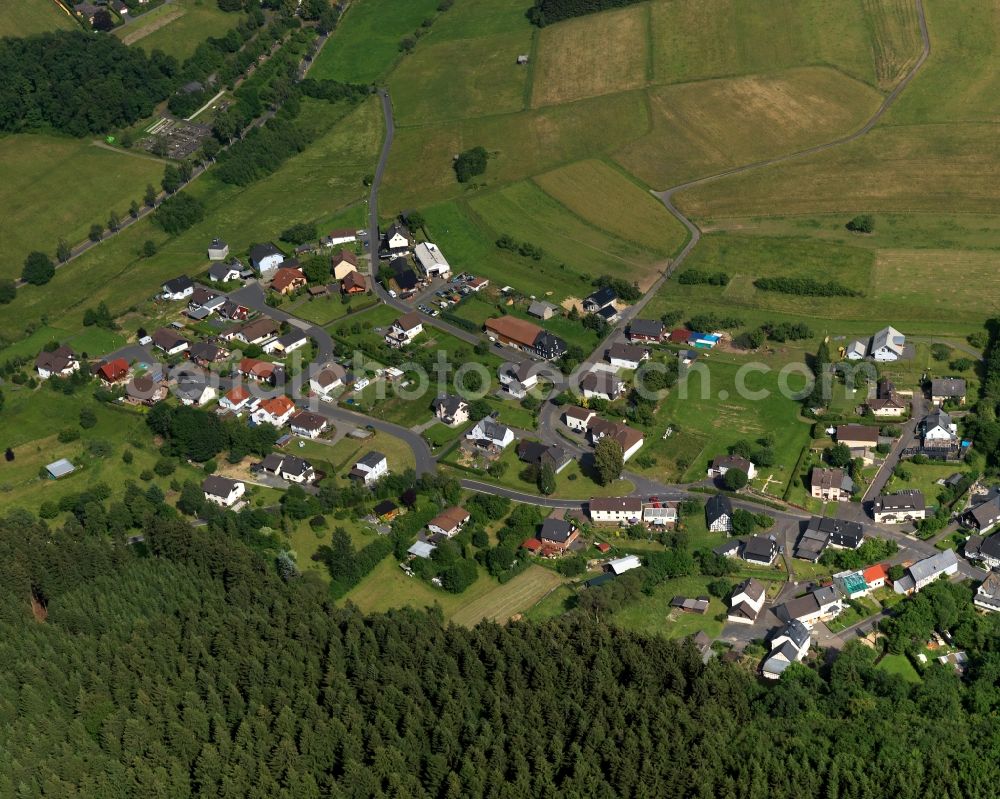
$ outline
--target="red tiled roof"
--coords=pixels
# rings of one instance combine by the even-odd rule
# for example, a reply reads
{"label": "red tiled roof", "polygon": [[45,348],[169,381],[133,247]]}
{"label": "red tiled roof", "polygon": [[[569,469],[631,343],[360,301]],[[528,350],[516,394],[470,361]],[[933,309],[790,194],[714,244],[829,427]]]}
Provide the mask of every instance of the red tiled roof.
{"label": "red tiled roof", "polygon": [[244,401],[250,397],[250,393],[244,386],[235,386],[226,393],[225,397],[233,404],[238,404]]}
{"label": "red tiled roof", "polygon": [[522,346],[529,347],[533,346],[537,336],[543,331],[540,327],[528,321],[507,315],[497,318],[486,319],[485,325],[486,329]]}
{"label": "red tiled roof", "polygon": [[669,335],[669,341],[677,343],[686,343],[689,339],[691,332],[684,328],[675,328]]}
{"label": "red tiled roof", "polygon": [[542,548],[542,544],[538,539],[534,538],[530,538],[521,543],[522,548],[526,549],[530,551],[535,552]]}
{"label": "red tiled roof", "polygon": [[266,399],[261,403],[260,408],[264,410],[272,416],[279,417],[283,415],[294,408],[294,403],[286,396],[282,395],[277,397]]}
{"label": "red tiled roof", "polygon": [[104,379],[112,382],[120,379],[127,374],[129,366],[128,362],[122,358],[118,358],[103,365],[99,368],[99,372]]}
{"label": "red tiled roof", "polygon": [[608,552],[611,548],[610,544],[605,542],[601,542],[596,544],[596,548],[602,553]]}
{"label": "red tiled roof", "polygon": [[304,284],[306,280],[304,273],[299,268],[282,268],[277,271],[274,277],[271,284],[272,289],[281,292],[297,284]]}
{"label": "red tiled roof", "polygon": [[862,575],[865,582],[869,584],[880,579],[885,580],[888,578],[888,573],[884,565],[880,564],[876,564],[864,570]]}

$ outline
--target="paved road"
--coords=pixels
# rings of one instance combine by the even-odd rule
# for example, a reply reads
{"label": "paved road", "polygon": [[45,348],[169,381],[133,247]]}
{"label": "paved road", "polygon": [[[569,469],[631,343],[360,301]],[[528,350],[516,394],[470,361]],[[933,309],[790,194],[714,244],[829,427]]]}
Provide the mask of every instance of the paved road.
{"label": "paved road", "polygon": [[463,488],[481,493],[504,497],[514,501],[549,508],[557,508],[582,510],[586,503],[586,500],[578,500],[551,498],[544,497],[470,479],[461,479],[461,484]]}
{"label": "paved road", "polygon": [[925,413],[925,405],[923,396],[915,392],[911,407],[911,418],[901,429],[901,434],[895,442],[863,496],[862,503],[873,501],[882,491],[890,479],[904,449],[913,445],[917,438],[917,428]]}

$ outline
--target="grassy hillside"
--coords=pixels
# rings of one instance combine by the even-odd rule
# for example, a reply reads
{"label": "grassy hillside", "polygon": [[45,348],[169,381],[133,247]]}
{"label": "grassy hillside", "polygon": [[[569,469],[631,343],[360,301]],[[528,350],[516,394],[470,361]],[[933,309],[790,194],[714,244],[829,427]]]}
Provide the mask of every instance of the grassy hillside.
{"label": "grassy hillside", "polygon": [[115,30],[115,34],[127,44],[139,46],[148,53],[158,49],[182,61],[191,55],[200,43],[210,36],[222,36],[237,24],[241,17],[239,13],[222,12],[214,0],[176,0],[168,5],[164,5],[138,16],[128,24]]}
{"label": "grassy hillside", "polygon": [[0,19],[0,37],[21,37],[53,30],[71,30],[79,27],[71,17],[51,0],[21,0],[17,2],[4,2]]}

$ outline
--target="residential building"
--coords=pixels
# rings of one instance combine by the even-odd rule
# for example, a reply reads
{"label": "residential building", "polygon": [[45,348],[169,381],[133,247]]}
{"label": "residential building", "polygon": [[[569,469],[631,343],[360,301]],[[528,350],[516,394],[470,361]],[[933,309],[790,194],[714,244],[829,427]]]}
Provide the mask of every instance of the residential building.
{"label": "residential building", "polygon": [[610,422],[600,418],[595,418],[589,423],[588,432],[591,444],[596,446],[597,442],[604,437],[609,437],[616,441],[622,449],[624,462],[628,461],[644,444],[644,438],[642,432],[620,423]]}
{"label": "residential building", "polygon": [[955,445],[958,439],[957,426],[952,420],[951,416],[943,410],[937,409],[926,416],[922,423],[924,448],[951,447]]}
{"label": "residential building", "polygon": [[845,348],[845,358],[852,361],[856,361],[864,359],[868,352],[868,341],[854,340]]}
{"label": "residential building", "polygon": [[220,317],[234,321],[245,321],[249,315],[249,307],[241,305],[232,301],[227,301],[216,311]]}
{"label": "residential building", "polygon": [[964,404],[966,400],[966,382],[964,379],[952,378],[945,378],[941,379],[932,379],[930,393],[933,404],[939,406],[949,401],[954,401],[960,404]]}
{"label": "residential building", "polygon": [[311,464],[304,459],[296,456],[279,453],[270,453],[259,465],[260,469],[278,478],[291,482],[301,484],[312,482],[315,478],[315,472]]}
{"label": "residential building", "polygon": [[824,501],[849,501],[855,489],[854,483],[849,476],[845,474],[843,470],[838,468],[825,468],[813,467],[811,471],[810,484],[810,492],[812,497]]}
{"label": "residential building", "polygon": [[808,628],[797,620],[792,620],[779,629],[771,639],[771,651],[761,668],[761,673],[764,678],[774,680],[779,679],[786,669],[793,663],[802,661],[808,652],[811,640]]}
{"label": "residential building", "polygon": [[919,521],[926,518],[925,500],[922,492],[915,490],[907,490],[888,495],[881,495],[873,502],[873,517],[875,522],[885,524],[894,524]]}
{"label": "residential building", "polygon": [[175,355],[185,351],[189,347],[190,343],[185,339],[178,335],[175,331],[168,328],[158,328],[152,335],[152,342],[155,347],[163,351],[168,355]]}
{"label": "residential building", "polygon": [[491,417],[486,417],[478,422],[465,436],[466,440],[474,442],[479,448],[489,450],[502,450],[514,442],[514,434],[511,429],[501,424]]}
{"label": "residential building", "polygon": [[245,493],[245,486],[243,482],[216,475],[211,475],[203,479],[202,488],[205,500],[221,507],[231,508],[242,499]]}
{"label": "residential building", "polygon": [[122,382],[128,378],[129,370],[129,363],[123,358],[116,358],[109,362],[103,364],[97,369],[97,373],[101,380],[106,383],[111,384]]}
{"label": "residential building", "polygon": [[296,435],[312,439],[318,438],[328,427],[328,422],[327,418],[317,413],[308,411],[300,411],[292,416],[289,421],[291,432]]}
{"label": "residential building", "polygon": [[431,533],[443,535],[449,538],[454,537],[470,519],[470,513],[463,508],[455,506],[447,509],[443,511],[429,521],[427,526]]}
{"label": "residential building", "polygon": [[235,385],[223,395],[219,402],[219,407],[224,410],[234,413],[241,413],[244,411],[253,411],[259,403],[259,399],[253,396],[247,388],[241,385]]}
{"label": "residential building", "polygon": [[542,544],[542,554],[547,555],[560,554],[568,550],[577,539],[579,535],[577,528],[568,520],[550,517],[544,520],[539,537]]}
{"label": "residential building", "polygon": [[886,568],[883,564],[876,564],[869,567],[862,572],[862,576],[866,584],[870,590],[876,590],[885,586],[888,579],[888,572]]}
{"label": "residential building", "polygon": [[36,371],[40,379],[44,380],[54,376],[61,377],[69,377],[80,369],[80,363],[72,349],[66,345],[62,345],[54,350],[40,352],[35,361]]}
{"label": "residential building", "polygon": [[532,301],[529,305],[527,312],[530,315],[543,320],[547,320],[555,316],[558,311],[558,306],[545,301]]}
{"label": "residential building", "polygon": [[538,380],[534,364],[529,362],[522,363],[506,363],[501,366],[498,372],[501,385],[503,389],[517,399],[522,399],[526,396],[528,391],[537,386]]}
{"label": "residential building", "polygon": [[905,336],[889,325],[875,334],[872,339],[871,348],[871,354],[875,361],[882,362],[894,362],[903,356],[905,349]]}
{"label": "residential building", "polygon": [[355,271],[347,274],[341,282],[341,289],[343,293],[349,295],[362,294],[368,291],[367,277],[359,272]]}
{"label": "residential building", "polygon": [[858,549],[865,540],[864,528],[858,523],[843,519],[813,516],[795,544],[794,557],[816,563],[828,546],[844,549]]}
{"label": "residential building", "polygon": [[537,467],[548,467],[558,474],[570,463],[571,459],[562,447],[555,445],[550,445],[535,441],[521,440],[516,449],[518,457],[521,461]]}
{"label": "residential building", "polygon": [[1000,569],[1000,534],[994,534],[981,539],[974,554],[967,552],[967,556],[982,563],[985,566],[993,570]]}
{"label": "residential building", "polygon": [[865,404],[874,416],[881,418],[897,418],[902,416],[906,413],[908,405],[899,394],[892,392],[888,396],[871,398],[867,400]]}
{"label": "residential building", "polygon": [[292,352],[305,346],[309,343],[309,337],[301,330],[294,328],[292,330],[264,344],[262,348],[265,352],[270,354],[277,353],[280,355],[287,355]]}
{"label": "residential building", "polygon": [[201,366],[207,366],[225,360],[229,355],[229,351],[223,348],[209,342],[195,342],[190,345],[187,351],[188,358],[193,362]]}
{"label": "residential building", "polygon": [[959,564],[954,550],[948,549],[917,562],[910,566],[902,578],[893,583],[893,588],[896,593],[903,594],[910,594],[918,592],[924,587],[943,576],[950,576],[957,573]]}
{"label": "residential building", "polygon": [[752,578],[748,578],[734,588],[729,600],[729,610],[727,616],[729,622],[741,624],[754,624],[766,600],[766,590],[762,583]]}
{"label": "residential building", "polygon": [[838,425],[835,430],[835,438],[838,443],[843,443],[851,449],[862,449],[873,448],[877,446],[879,437],[878,427],[854,424]]}
{"label": "residential building", "polygon": [[619,343],[615,343],[609,349],[607,355],[610,363],[612,367],[634,370],[638,369],[642,361],[649,359],[650,355],[649,350],[643,347],[636,345]]}
{"label": "residential building", "polygon": [[617,298],[614,290],[610,287],[603,287],[583,300],[583,310],[587,313],[598,313],[603,309],[613,304]]}
{"label": "residential building", "polygon": [[503,344],[513,346],[546,359],[560,358],[566,351],[565,342],[531,322],[509,315],[502,317],[487,319],[484,326],[487,332]]}
{"label": "residential building", "polygon": [[732,526],[733,506],[728,496],[721,494],[711,496],[706,502],[705,508],[707,528],[712,532],[731,532]]}
{"label": "residential building", "polygon": [[126,384],[125,395],[125,401],[130,404],[152,406],[165,399],[169,393],[167,387],[163,382],[148,374],[135,376]]}
{"label": "residential building", "polygon": [[621,558],[608,560],[605,564],[603,568],[605,572],[613,574],[617,576],[627,571],[641,567],[642,563],[639,557],[635,555],[628,555]]}
{"label": "residential building", "polygon": [[975,505],[964,514],[965,524],[975,529],[980,533],[985,533],[1000,521],[1000,495],[994,495],[988,499]]}
{"label": "residential building", "polygon": [[736,469],[742,471],[747,475],[748,479],[752,479],[756,477],[757,471],[755,465],[750,461],[738,455],[725,455],[716,457],[711,464],[707,472],[708,478],[717,478],[722,477],[731,469]]}
{"label": "residential building", "polygon": [[388,461],[385,455],[376,451],[371,451],[356,463],[348,476],[349,478],[362,481],[366,486],[370,486],[389,473]]}
{"label": "residential building", "polygon": [[291,294],[298,289],[302,288],[306,285],[307,281],[305,276],[301,269],[281,267],[276,272],[271,282],[271,289],[280,294],[287,295]]}
{"label": "residential building", "polygon": [[238,262],[228,262],[224,263],[216,263],[211,266],[208,271],[209,280],[216,282],[228,282],[240,279],[242,271]]}
{"label": "residential building", "polygon": [[477,276],[467,281],[468,288],[477,293],[489,285],[490,282],[488,278]]}
{"label": "residential building", "polygon": [[278,323],[269,317],[261,317],[241,327],[235,334],[235,338],[249,344],[262,344],[280,332],[280,327]]}
{"label": "residential building", "polygon": [[640,342],[659,343],[663,340],[665,333],[665,328],[662,322],[655,320],[634,319],[630,324],[628,331],[628,337],[631,342]]}
{"label": "residential building", "polygon": [[175,394],[182,404],[188,406],[204,406],[216,398],[217,394],[216,389],[207,383],[203,378],[196,376],[178,379],[175,390]]}
{"label": "residential building", "polygon": [[393,347],[399,348],[410,344],[422,331],[422,321],[418,313],[410,312],[396,319],[385,336],[386,343]]}
{"label": "residential building", "polygon": [[781,620],[787,622],[796,620],[809,627],[819,621],[825,621],[833,618],[843,610],[838,589],[834,586],[830,585],[811,591],[800,597],[788,601],[774,608],[775,615]]}
{"label": "residential building", "polygon": [[629,525],[638,523],[642,519],[643,505],[641,497],[610,497],[606,498],[592,498],[588,504],[588,512],[593,522],[598,523],[627,524]]}
{"label": "residential building", "polygon": [[574,431],[583,433],[587,431],[591,422],[596,416],[596,412],[592,410],[583,408],[576,406],[567,406],[563,414],[563,418],[567,427]]}
{"label": "residential building", "polygon": [[671,527],[677,524],[678,518],[678,505],[674,502],[660,502],[656,501],[643,506],[642,522],[650,526]]}
{"label": "residential building", "polygon": [[290,419],[297,409],[291,399],[284,395],[280,395],[275,397],[264,399],[252,413],[251,418],[255,424],[270,424],[279,428],[284,426]]}
{"label": "residential building", "polygon": [[600,370],[595,370],[586,374],[580,382],[580,388],[584,398],[589,399],[596,397],[608,401],[613,401],[624,393],[626,386],[624,382],[611,372]]}
{"label": "residential building", "polygon": [[194,285],[192,280],[186,275],[182,275],[168,281],[161,286],[162,290],[161,295],[164,300],[177,301],[190,297],[194,291]]}
{"label": "residential building", "polygon": [[1000,612],[1000,572],[992,572],[985,579],[977,589],[974,599],[974,605],[983,610],[991,612]]}
{"label": "residential building", "polygon": [[250,263],[253,269],[262,277],[268,276],[276,270],[284,262],[285,258],[284,254],[272,243],[256,244],[250,249],[249,253]]}
{"label": "residential building", "polygon": [[358,271],[358,266],[357,257],[354,252],[346,249],[341,249],[332,259],[332,272],[334,279],[339,281],[344,279],[348,274]]}
{"label": "residential building", "polygon": [[747,540],[743,547],[743,559],[748,562],[768,566],[772,564],[777,557],[780,550],[778,544],[773,536],[766,537],[754,535]]}
{"label": "residential building", "polygon": [[210,261],[223,261],[229,256],[229,248],[228,244],[219,238],[214,238],[208,247],[207,255]]}
{"label": "residential building", "polygon": [[434,399],[433,406],[435,416],[448,426],[456,427],[469,422],[469,405],[462,397],[455,395],[443,395]]}
{"label": "residential building", "polygon": [[409,229],[404,225],[395,221],[384,233],[382,237],[379,253],[380,258],[389,258],[404,255],[413,247],[414,239]]}
{"label": "residential building", "polygon": [[273,386],[282,383],[284,378],[283,369],[277,364],[252,358],[242,358],[236,370],[240,375],[250,380],[269,384]]}
{"label": "residential building", "polygon": [[329,235],[321,239],[320,243],[324,247],[331,247],[354,243],[357,239],[357,232],[352,229],[339,229],[331,231]]}
{"label": "residential building", "polygon": [[430,242],[420,242],[414,249],[414,256],[427,275],[431,278],[435,277],[448,278],[451,272],[450,266],[437,245]]}
{"label": "residential building", "polygon": [[314,391],[322,395],[326,395],[338,388],[343,386],[347,375],[346,370],[339,364],[332,362],[323,366],[316,371],[310,379],[310,388]]}

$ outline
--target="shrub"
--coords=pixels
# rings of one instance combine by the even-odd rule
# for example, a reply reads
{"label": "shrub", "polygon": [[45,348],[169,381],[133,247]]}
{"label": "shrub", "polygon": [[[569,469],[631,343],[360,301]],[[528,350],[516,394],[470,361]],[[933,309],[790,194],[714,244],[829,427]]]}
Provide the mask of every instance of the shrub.
{"label": "shrub", "polygon": [[458,182],[463,183],[469,182],[473,178],[485,172],[489,155],[483,146],[477,146],[468,149],[459,154],[453,164]]}
{"label": "shrub", "polygon": [[723,476],[723,485],[727,490],[734,491],[741,489],[747,485],[748,481],[748,476],[746,472],[740,469],[734,468],[729,468]]}
{"label": "shrub", "polygon": [[677,279],[679,284],[686,285],[694,285],[701,284],[717,286],[725,286],[729,284],[730,278],[728,274],[721,271],[711,272],[707,272],[694,268],[689,268],[679,274]]}
{"label": "shrub", "polygon": [[853,232],[869,234],[873,232],[875,224],[874,216],[863,214],[855,217],[848,221],[845,226],[849,231]]}
{"label": "shrub", "polygon": [[79,423],[82,428],[89,429],[95,426],[97,422],[96,415],[92,408],[85,407],[80,409],[79,416]]}
{"label": "shrub", "polygon": [[951,354],[951,348],[944,344],[940,343],[933,343],[930,348],[930,352],[934,360],[942,362],[947,361]]}
{"label": "shrub", "polygon": [[69,443],[78,440],[80,437],[80,431],[72,428],[68,428],[60,431],[57,436],[57,440],[61,443]]}
{"label": "shrub", "polygon": [[172,458],[166,457],[159,458],[154,466],[154,470],[157,475],[164,477],[171,475],[176,470],[176,463]]}
{"label": "shrub", "polygon": [[22,273],[22,279],[26,282],[33,285],[43,285],[50,281],[55,273],[55,267],[50,258],[44,253],[37,251],[33,251],[27,256],[24,262]]}
{"label": "shrub", "polygon": [[830,297],[834,296],[857,297],[863,296],[863,292],[852,289],[835,281],[826,282],[806,277],[769,277],[755,279],[754,286],[760,290],[801,296]]}

